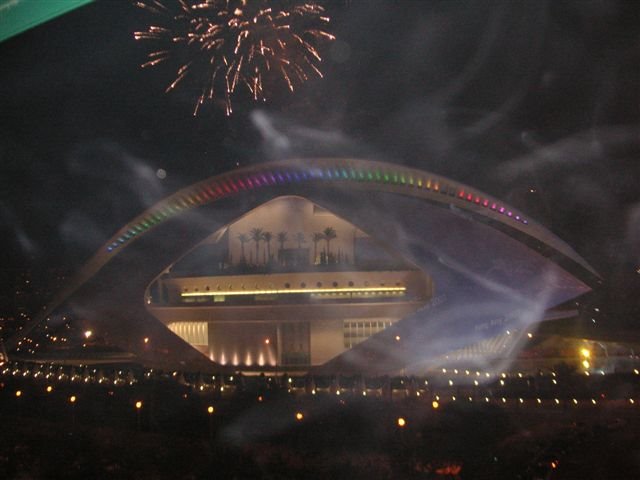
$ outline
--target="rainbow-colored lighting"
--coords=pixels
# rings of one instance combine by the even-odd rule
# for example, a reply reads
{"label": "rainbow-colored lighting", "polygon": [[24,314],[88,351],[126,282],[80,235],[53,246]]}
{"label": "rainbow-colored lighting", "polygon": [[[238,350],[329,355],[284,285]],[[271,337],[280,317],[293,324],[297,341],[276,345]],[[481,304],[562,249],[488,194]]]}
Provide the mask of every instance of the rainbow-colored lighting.
{"label": "rainbow-colored lighting", "polygon": [[275,164],[259,165],[250,170],[238,171],[208,179],[178,192],[123,228],[111,241],[106,248],[111,253],[132,239],[170,218],[187,210],[247,191],[261,188],[293,184],[330,182],[335,184],[356,182],[416,189],[448,197],[483,208],[504,216],[515,222],[525,225],[529,222],[518,213],[479,192],[425,172],[403,168],[391,169],[387,166],[363,161],[351,162],[342,160],[333,162],[327,159],[322,166],[307,166],[299,164]]}

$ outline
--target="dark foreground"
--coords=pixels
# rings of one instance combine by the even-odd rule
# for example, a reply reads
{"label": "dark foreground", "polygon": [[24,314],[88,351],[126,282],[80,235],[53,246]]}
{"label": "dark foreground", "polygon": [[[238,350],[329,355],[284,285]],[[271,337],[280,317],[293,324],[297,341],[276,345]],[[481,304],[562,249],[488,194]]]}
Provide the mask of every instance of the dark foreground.
{"label": "dark foreground", "polygon": [[157,381],[120,386],[59,382],[55,384],[39,379],[4,376],[0,393],[0,478],[38,479],[42,478],[123,479],[269,478],[273,479],[304,478],[394,479],[425,478],[499,479],[640,478],[640,404],[627,400],[563,401],[510,398],[443,398],[434,406],[435,395],[400,399],[373,398],[351,393],[336,394],[296,395],[284,388],[256,392],[240,391],[228,396],[214,395],[178,382]]}

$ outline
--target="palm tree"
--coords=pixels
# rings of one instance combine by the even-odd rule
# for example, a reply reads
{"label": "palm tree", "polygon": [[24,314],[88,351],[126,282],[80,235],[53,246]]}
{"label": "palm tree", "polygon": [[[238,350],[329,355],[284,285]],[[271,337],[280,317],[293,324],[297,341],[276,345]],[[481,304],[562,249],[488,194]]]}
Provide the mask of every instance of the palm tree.
{"label": "palm tree", "polygon": [[265,263],[269,263],[271,260],[271,256],[270,243],[272,239],[272,233],[267,231],[262,234],[262,238],[267,244],[267,259]]}
{"label": "palm tree", "polygon": [[237,237],[241,244],[241,262],[242,264],[246,263],[245,253],[244,246],[250,239],[249,238],[246,234],[243,233],[238,235],[238,237]]}
{"label": "palm tree", "polygon": [[256,264],[260,263],[259,262],[259,245],[263,238],[263,232],[262,228],[253,228],[250,233],[250,237],[252,241],[254,241],[256,245],[255,249],[256,253]]}
{"label": "palm tree", "polygon": [[326,241],[327,249],[327,259],[329,258],[330,252],[330,244],[331,240],[336,238],[337,234],[335,230],[331,227],[327,227],[323,232],[324,240]]}
{"label": "palm tree", "polygon": [[300,249],[302,248],[302,244],[305,243],[305,235],[303,232],[299,232],[295,234],[295,239],[298,245],[298,249]]}
{"label": "palm tree", "polygon": [[279,242],[279,246],[278,257],[281,261],[282,252],[284,249],[284,244],[287,240],[288,235],[287,232],[282,231],[277,234],[277,241]]}
{"label": "palm tree", "polygon": [[324,235],[321,233],[314,233],[312,237],[312,240],[314,244],[314,264],[316,263],[317,255],[317,245],[320,241],[324,239]]}

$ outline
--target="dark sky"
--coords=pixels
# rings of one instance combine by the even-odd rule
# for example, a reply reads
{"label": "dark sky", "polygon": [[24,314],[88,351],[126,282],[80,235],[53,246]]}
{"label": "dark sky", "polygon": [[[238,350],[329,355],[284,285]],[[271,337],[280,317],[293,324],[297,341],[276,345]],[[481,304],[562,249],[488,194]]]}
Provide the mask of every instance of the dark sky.
{"label": "dark sky", "polygon": [[[640,265],[640,1],[482,2],[374,0],[337,1],[327,4],[337,42],[324,49],[324,79],[311,80],[292,95],[279,88],[270,93],[269,101],[259,106],[240,98],[229,118],[218,105],[204,109],[198,117],[192,117],[193,93],[188,86],[164,95],[174,67],[141,70],[139,66],[152,46],[134,41],[132,33],[157,19],[125,1],[98,1],[0,44],[0,157],[3,189],[0,193],[0,220],[5,269],[33,265],[78,265],[124,222],[179,187],[233,167],[288,156],[355,155],[412,165],[466,182],[508,201],[550,227],[598,269],[615,290],[634,297]],[[158,168],[168,172],[163,180],[157,176]]]}

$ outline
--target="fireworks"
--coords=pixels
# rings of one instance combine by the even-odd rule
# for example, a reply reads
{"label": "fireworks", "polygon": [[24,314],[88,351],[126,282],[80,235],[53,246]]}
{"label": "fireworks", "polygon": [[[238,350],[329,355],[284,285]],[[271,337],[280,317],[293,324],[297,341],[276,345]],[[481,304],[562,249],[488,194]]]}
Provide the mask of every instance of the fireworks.
{"label": "fireworks", "polygon": [[193,114],[197,115],[199,109],[204,103],[223,99],[227,115],[232,113],[231,99],[240,87],[245,87],[255,101],[266,101],[269,90],[278,83],[285,85],[290,91],[313,75],[322,76],[319,66],[321,59],[317,46],[336,37],[322,29],[330,22],[322,7],[312,2],[301,3],[291,0],[175,0],[171,9],[167,0],[146,0],[135,3],[140,7],[164,19],[164,26],[152,25],[145,31],[134,33],[135,39],[152,41],[162,47],[151,52],[142,67],[154,66],[171,59],[179,65],[175,79],[167,86],[166,93],[188,81],[196,85],[199,92]]}

